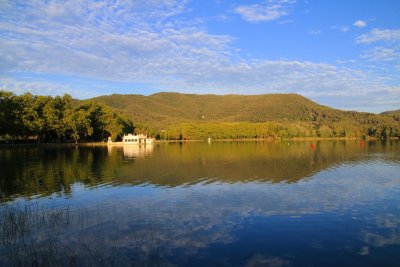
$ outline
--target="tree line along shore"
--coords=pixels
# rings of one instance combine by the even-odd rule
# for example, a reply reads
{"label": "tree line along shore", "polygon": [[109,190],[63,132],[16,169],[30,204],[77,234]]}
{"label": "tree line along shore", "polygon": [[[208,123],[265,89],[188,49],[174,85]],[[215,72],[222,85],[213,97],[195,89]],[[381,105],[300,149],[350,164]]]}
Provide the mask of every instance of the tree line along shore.
{"label": "tree line along shore", "polygon": [[[291,111],[284,110],[288,119],[272,118],[265,122],[258,118],[254,121],[190,120],[183,118],[168,122],[154,120],[149,122],[147,118],[139,119],[132,112],[125,112],[96,99],[82,100],[76,100],[68,95],[52,97],[48,96],[33,95],[29,93],[19,95],[6,91],[0,91],[0,142],[5,143],[68,143],[105,142],[110,136],[113,141],[121,140],[124,134],[133,132],[147,134],[159,140],[205,140],[209,138],[227,140],[264,139],[311,139],[332,138],[351,139],[349,138],[395,139],[400,137],[400,117],[397,113],[375,114],[356,112],[346,112],[319,106],[314,107],[305,106],[303,113],[296,114],[296,109],[288,115]],[[310,110],[310,116],[305,115]],[[151,109],[157,109],[153,105]]]}
{"label": "tree line along shore", "polygon": [[36,142],[40,143],[63,142],[95,142],[100,141],[110,136],[115,139],[125,132],[132,132],[134,129],[133,123],[122,115],[117,114],[107,107],[92,101],[83,103],[79,103],[73,99],[68,95],[52,97],[50,96],[38,96],[27,93],[18,96],[10,92],[4,91],[0,91],[0,135],[3,142]]}

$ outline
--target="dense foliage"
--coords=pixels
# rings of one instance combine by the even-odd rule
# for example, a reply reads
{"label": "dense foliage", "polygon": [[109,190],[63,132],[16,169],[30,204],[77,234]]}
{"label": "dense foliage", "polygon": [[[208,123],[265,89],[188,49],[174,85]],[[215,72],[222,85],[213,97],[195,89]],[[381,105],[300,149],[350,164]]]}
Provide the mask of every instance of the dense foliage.
{"label": "dense foliage", "polygon": [[64,95],[63,97],[37,96],[28,93],[18,96],[10,92],[4,91],[0,91],[0,137],[4,140],[33,140],[39,142],[70,142],[93,141],[101,141],[107,139],[108,136],[115,140],[124,133],[133,131],[133,126],[132,122],[122,116],[118,115],[109,108],[101,104],[91,101],[83,102],[78,104],[68,95]]}
{"label": "dense foliage", "polygon": [[400,108],[399,110],[387,111],[382,113],[382,115],[385,115],[393,117],[393,119],[399,122],[400,122]]}
{"label": "dense foliage", "polygon": [[399,111],[387,112],[380,114],[342,111],[319,105],[301,96],[293,94],[278,94],[245,96],[241,95],[203,95],[168,93],[160,93],[148,96],[136,95],[118,95],[104,96],[82,101],[73,100],[68,94],[62,97],[34,96],[29,93],[18,96],[10,92],[0,91],[0,138],[5,139],[34,139],[39,142],[82,141],[103,141],[109,136],[116,141],[122,134],[134,131],[131,120],[135,122],[136,132],[148,134],[159,139],[205,139],[209,137],[216,139],[319,137],[324,138],[345,137],[368,137],[381,138],[400,137],[400,121]]}
{"label": "dense foliage", "polygon": [[209,137],[214,138],[270,138],[313,137],[329,138],[334,137],[362,137],[387,138],[400,136],[400,127],[399,112],[389,112],[381,115],[359,112],[343,111],[316,104],[308,99],[296,94],[242,95],[202,95],[171,93],[159,93],[148,96],[136,95],[115,95],[98,97],[93,99],[109,106],[116,111],[126,114],[134,121],[139,130],[164,139],[204,139]]}

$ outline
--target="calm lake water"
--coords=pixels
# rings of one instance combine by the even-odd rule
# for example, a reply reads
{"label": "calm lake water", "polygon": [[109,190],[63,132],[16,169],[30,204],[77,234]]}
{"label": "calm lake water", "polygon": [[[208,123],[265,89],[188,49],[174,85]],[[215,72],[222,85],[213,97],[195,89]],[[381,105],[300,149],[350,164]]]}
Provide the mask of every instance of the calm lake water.
{"label": "calm lake water", "polygon": [[323,141],[315,143],[307,142],[227,142],[168,144],[157,144],[152,147],[4,147],[0,147],[0,266],[26,265],[155,266],[399,266],[400,258],[400,142]]}

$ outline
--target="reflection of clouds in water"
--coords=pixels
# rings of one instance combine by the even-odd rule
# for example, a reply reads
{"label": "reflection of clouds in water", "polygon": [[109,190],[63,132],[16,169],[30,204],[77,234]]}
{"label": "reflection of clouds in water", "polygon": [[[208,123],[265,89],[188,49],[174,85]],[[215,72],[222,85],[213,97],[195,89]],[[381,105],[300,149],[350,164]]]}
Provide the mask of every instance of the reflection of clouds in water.
{"label": "reflection of clouds in water", "polygon": [[369,247],[362,247],[359,253],[359,254],[364,256],[369,255],[370,251],[369,252]]}
{"label": "reflection of clouds in water", "polygon": [[[362,238],[367,245],[356,250],[361,255],[369,255],[369,246],[383,246],[389,244],[400,244],[399,230],[400,216],[387,214],[387,210],[381,209],[387,199],[398,200],[399,179],[392,173],[400,173],[400,166],[396,164],[386,164],[383,169],[378,162],[365,163],[361,164],[343,165],[318,173],[311,177],[292,184],[284,183],[250,183],[240,182],[231,184],[219,182],[208,183],[207,179],[201,183],[172,187],[159,187],[149,184],[138,186],[110,186],[94,188],[88,190],[77,185],[72,187],[71,206],[80,201],[86,209],[85,220],[91,222],[83,225],[76,223],[66,235],[64,242],[76,242],[75,233],[79,230],[84,233],[89,247],[98,243],[97,239],[101,238],[106,251],[111,251],[114,246],[122,255],[121,261],[128,255],[150,255],[156,251],[163,259],[176,257],[189,258],[200,253],[215,244],[230,244],[242,241],[237,233],[246,226],[245,220],[252,217],[286,216],[301,221],[303,217],[311,214],[334,213],[340,216],[347,213],[377,225],[360,225]],[[257,254],[247,261],[247,266],[288,266],[290,262],[282,258]],[[322,249],[326,244],[311,241],[313,249]],[[376,232],[372,231],[377,227],[384,230]],[[399,208],[395,206],[391,211],[396,212]]]}
{"label": "reflection of clouds in water", "polygon": [[108,209],[101,211],[109,215],[108,218],[118,218],[118,220],[111,220],[107,229],[107,237],[115,236],[118,240],[118,246],[123,247],[128,247],[134,242],[141,239],[141,251],[148,253],[156,240],[160,245],[164,253],[172,255],[176,249],[184,249],[181,254],[195,254],[198,249],[204,248],[210,244],[215,243],[225,243],[234,242],[234,237],[230,234],[237,222],[233,223],[228,220],[221,224],[220,219],[229,219],[224,216],[217,216],[213,213],[207,213],[200,210],[195,206],[191,210],[189,206],[178,206],[176,210],[173,205],[178,205],[179,200],[176,202],[171,202],[162,207],[162,202],[146,203],[146,201],[140,206],[133,203],[119,203],[114,207],[110,207],[113,211]]}
{"label": "reflection of clouds in water", "polygon": [[[245,219],[252,216],[259,216],[266,217],[275,215],[297,217],[313,214],[334,212],[340,214],[347,212],[356,213],[360,216],[364,216],[362,206],[367,204],[371,209],[379,211],[373,216],[380,216],[379,207],[390,192],[398,187],[398,180],[389,174],[400,170],[398,165],[388,165],[383,169],[362,165],[357,166],[345,166],[315,175],[312,179],[304,180],[295,184],[236,183],[232,184],[218,183],[208,184],[204,183],[171,188],[160,188],[149,185],[142,187],[126,187],[126,193],[119,198],[115,197],[112,202],[107,203],[106,199],[96,199],[104,204],[101,208],[102,214],[107,214],[105,225],[107,229],[107,238],[111,244],[113,238],[118,240],[118,247],[130,247],[135,240],[142,240],[140,250],[146,253],[151,251],[155,243],[159,244],[164,255],[174,256],[179,250],[179,255],[184,256],[192,255],[212,244],[225,244],[237,242],[238,238],[235,233],[242,227]],[[366,243],[375,246],[390,244],[399,244],[399,235],[393,230],[389,236],[382,236],[378,234],[366,234],[364,238]],[[395,217],[396,222],[392,220],[376,221],[380,227],[398,227],[400,218]],[[94,197],[100,197],[96,192],[86,192],[92,193]],[[366,254],[365,249],[359,253]]]}
{"label": "reflection of clouds in water", "polygon": [[365,233],[363,239],[364,237],[364,242],[371,245],[371,246],[378,247],[382,247],[386,245],[400,245],[400,233],[396,231],[391,231],[388,233],[383,234],[369,233]]}
{"label": "reflection of clouds in water", "polygon": [[377,225],[382,228],[395,229],[400,227],[400,217],[397,215],[390,213],[385,213],[387,214],[383,214],[377,218]]}
{"label": "reflection of clouds in water", "polygon": [[382,213],[375,216],[377,217],[372,219],[376,221],[376,227],[372,229],[367,229],[363,232],[362,237],[363,241],[367,244],[374,247],[382,247],[388,245],[400,245],[400,218],[398,215]]}
{"label": "reflection of clouds in water", "polygon": [[270,257],[258,254],[256,254],[249,260],[248,261],[245,266],[248,267],[279,267],[290,266],[290,261],[277,257]]}

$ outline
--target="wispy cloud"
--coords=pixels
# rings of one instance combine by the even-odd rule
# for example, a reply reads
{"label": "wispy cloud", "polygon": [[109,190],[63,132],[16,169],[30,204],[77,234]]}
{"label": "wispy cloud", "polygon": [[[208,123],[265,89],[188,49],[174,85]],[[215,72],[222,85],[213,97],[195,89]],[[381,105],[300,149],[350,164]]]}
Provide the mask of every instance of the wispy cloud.
{"label": "wispy cloud", "polygon": [[322,33],[321,30],[310,30],[309,29],[308,34],[313,35],[320,35]]}
{"label": "wispy cloud", "polygon": [[367,26],[367,22],[362,20],[357,20],[357,21],[353,23],[353,26],[360,28],[362,28],[366,26]]}
{"label": "wispy cloud", "polygon": [[59,95],[68,94],[75,96],[73,97],[85,98],[92,97],[94,93],[87,90],[80,90],[74,89],[67,85],[58,83],[45,81],[35,80],[21,80],[13,78],[4,77],[0,77],[0,89],[6,89],[11,91],[17,94],[22,94],[28,92],[39,95],[48,95],[55,96]]}
{"label": "wispy cloud", "polygon": [[400,62],[400,53],[394,49],[385,47],[379,46],[365,52],[361,57],[373,61],[392,61],[399,60]]}
{"label": "wispy cloud", "polygon": [[[400,29],[372,29],[369,33],[361,35],[356,38],[356,43],[364,45],[368,47],[375,46],[365,50],[360,56],[360,58],[368,60],[369,62],[373,62],[374,64],[373,68],[382,71],[388,75],[384,78],[391,80],[393,75],[399,77],[397,73],[396,67],[400,66]],[[395,72],[391,76],[388,74]]]}
{"label": "wispy cloud", "polygon": [[184,10],[182,2],[166,0],[164,1],[149,1],[129,4],[117,2],[109,3],[101,3],[75,1],[65,2],[62,7],[55,7],[53,1],[19,8],[12,3],[8,3],[11,7],[7,10],[3,8],[4,18],[0,25],[0,30],[6,36],[0,40],[1,49],[0,56],[2,64],[0,67],[3,72],[15,70],[21,71],[77,74],[92,77],[101,77],[112,80],[132,80],[136,81],[147,80],[165,75],[175,75],[178,68],[185,69],[187,73],[193,71],[195,61],[197,68],[204,69],[206,65],[225,61],[227,57],[225,53],[226,47],[232,38],[228,36],[210,34],[196,26],[181,26],[179,21],[173,21],[168,19],[178,14],[178,10]]}
{"label": "wispy cloud", "polygon": [[347,32],[351,29],[347,26],[343,25],[344,26],[332,26],[331,29],[338,30],[345,33],[346,32]]}
{"label": "wispy cloud", "polygon": [[378,42],[399,42],[400,40],[400,29],[372,29],[369,33],[365,34],[362,35],[357,38],[357,42],[360,43],[368,44]]}
{"label": "wispy cloud", "polygon": [[[325,96],[331,96],[331,105],[342,107],[340,102],[334,102],[335,97],[346,95],[350,98],[389,88],[381,79],[355,67],[350,68],[345,64],[338,66],[332,64],[295,60],[273,60],[241,57],[234,46],[235,39],[231,36],[210,33],[201,21],[188,22],[184,15],[188,12],[187,1],[169,0],[128,2],[64,1],[0,1],[0,87],[20,93],[30,90],[39,94],[62,94],[66,92],[80,98],[106,92],[94,86],[89,90],[74,86],[73,82],[58,81],[52,82],[34,77],[47,74],[81,78],[100,83],[109,82],[107,86],[113,83],[124,83],[123,87],[128,88],[130,83],[149,85],[159,91],[175,91],[199,93],[227,93],[256,94],[278,92],[297,92],[317,100]],[[399,39],[397,30],[391,30],[391,35],[385,30],[374,30],[356,40],[360,43],[369,43],[373,41]],[[271,6],[285,13],[295,1],[269,1],[259,5]],[[389,90],[384,94],[388,99],[400,102],[400,97]],[[31,73],[31,79],[19,79],[17,74]],[[389,55],[390,51],[381,51]],[[130,93],[136,93],[133,88]]]}
{"label": "wispy cloud", "polygon": [[288,15],[292,6],[297,2],[293,0],[269,0],[259,4],[247,5],[237,7],[234,11],[238,14],[245,20],[251,22],[255,23],[253,22],[271,21],[279,19],[281,17]]}

